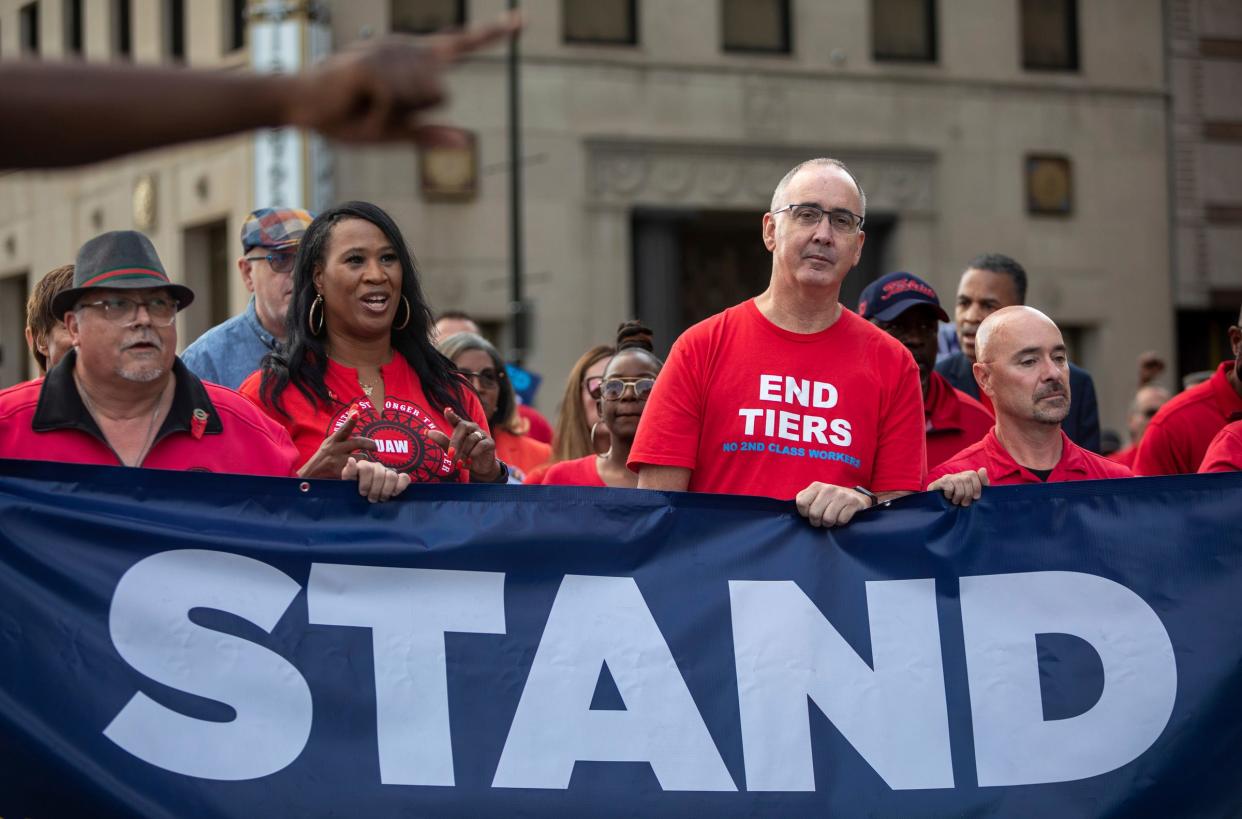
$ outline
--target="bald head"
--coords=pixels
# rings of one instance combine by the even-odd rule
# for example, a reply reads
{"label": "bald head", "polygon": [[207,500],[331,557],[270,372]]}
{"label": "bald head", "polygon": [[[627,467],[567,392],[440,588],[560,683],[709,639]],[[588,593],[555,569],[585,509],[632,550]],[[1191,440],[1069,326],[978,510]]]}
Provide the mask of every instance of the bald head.
{"label": "bald head", "polygon": [[1026,306],[1010,306],[992,313],[979,326],[976,338],[977,361],[972,368],[980,387],[991,399],[996,412],[998,427],[1058,427],[1068,413],[1070,398],[1067,352],[1062,335],[1053,321],[1040,311]]}
{"label": "bald head", "polygon": [[1028,306],[1018,305],[1003,308],[989,315],[979,326],[976,336],[977,361],[987,362],[1006,357],[1013,352],[1022,348],[1024,341],[1041,332],[1054,331],[1058,342],[1064,347],[1060,331],[1051,319],[1039,310]]}

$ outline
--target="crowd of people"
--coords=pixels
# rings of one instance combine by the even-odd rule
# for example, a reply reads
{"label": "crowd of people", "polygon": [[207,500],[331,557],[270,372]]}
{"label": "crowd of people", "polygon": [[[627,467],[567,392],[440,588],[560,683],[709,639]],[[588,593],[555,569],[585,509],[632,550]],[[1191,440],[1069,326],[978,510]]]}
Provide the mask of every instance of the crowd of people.
{"label": "crowd of people", "polygon": [[554,425],[518,398],[501,355],[466,314],[448,309],[434,321],[413,255],[392,218],[373,203],[348,202],[316,215],[295,208],[257,210],[244,221],[237,268],[252,298],[243,313],[206,332],[177,357],[176,315],[195,295],[170,277],[149,239],[136,231],[107,232],[83,244],[74,263],[51,270],[35,288],[28,306],[27,340],[44,376],[0,392],[0,457],[347,480],[372,501],[388,500],[418,482],[568,485],[745,494],[791,499],[812,525],[842,526],[860,512],[915,491],[940,491],[952,502],[968,506],[989,486],[1242,469],[1242,317],[1228,332],[1233,356],[1207,379],[1175,396],[1154,382],[1161,362],[1146,358],[1129,418],[1130,445],[1104,457],[1091,375],[1074,365],[1057,324],[1025,301],[1028,274],[1014,258],[988,252],[965,264],[951,318],[933,287],[911,272],[892,272],[867,286],[855,310],[839,303],[841,284],[862,253],[867,203],[862,185],[842,162],[820,157],[795,166],[777,183],[760,231],[773,260],[767,290],[686,330],[662,362],[648,328],[634,320],[577,359],[566,382]]}

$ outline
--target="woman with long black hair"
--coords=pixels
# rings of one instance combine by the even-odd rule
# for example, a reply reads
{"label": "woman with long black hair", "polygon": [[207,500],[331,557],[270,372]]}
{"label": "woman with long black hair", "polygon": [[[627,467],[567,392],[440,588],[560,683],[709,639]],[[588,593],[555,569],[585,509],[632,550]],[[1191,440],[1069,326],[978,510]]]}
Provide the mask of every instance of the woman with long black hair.
{"label": "woman with long black hair", "polygon": [[349,202],[319,214],[303,236],[294,265],[293,286],[284,348],[266,357],[261,368],[238,388],[288,429],[304,460],[300,473],[303,477],[336,477],[349,457],[365,457],[410,475],[414,482],[463,480],[504,483],[508,469],[497,459],[482,405],[472,389],[430,342],[432,319],[419,283],[416,267],[398,227],[382,209],[367,202]]}

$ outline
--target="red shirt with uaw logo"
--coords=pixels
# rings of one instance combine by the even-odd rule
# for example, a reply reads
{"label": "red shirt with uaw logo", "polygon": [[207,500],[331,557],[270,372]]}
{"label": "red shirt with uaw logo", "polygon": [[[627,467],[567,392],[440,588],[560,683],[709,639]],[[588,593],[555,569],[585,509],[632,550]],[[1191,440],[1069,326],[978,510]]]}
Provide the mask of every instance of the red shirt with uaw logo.
{"label": "red shirt with uaw logo", "polygon": [[676,341],[644,410],[627,466],[635,471],[645,464],[690,468],[689,490],[765,496],[789,500],[814,481],[849,487],[861,485],[875,492],[921,490],[925,466],[925,422],[918,369],[910,353],[900,342],[845,308],[834,325],[818,333],[800,334],[775,326],[750,299],[690,328]]}
{"label": "red shirt with uaw logo", "polygon": [[[239,391],[258,405],[271,417],[286,428],[299,452],[302,465],[316,453],[325,438],[338,430],[346,422],[351,406],[356,404],[360,416],[352,436],[372,438],[377,444],[376,452],[360,452],[357,456],[380,462],[395,470],[408,473],[414,482],[457,481],[468,480],[466,471],[456,469],[444,450],[430,438],[429,432],[438,431],[451,438],[453,431],[440,409],[433,409],[414,370],[399,353],[394,353],[392,360],[380,368],[386,394],[381,405],[367,398],[359,382],[356,370],[329,360],[324,379],[330,395],[330,405],[309,401],[295,386],[287,386],[280,397],[288,417],[263,402],[260,396],[261,372],[252,373],[239,387]],[[461,399],[471,420],[488,432],[488,427],[483,408],[476,395],[462,385]]]}

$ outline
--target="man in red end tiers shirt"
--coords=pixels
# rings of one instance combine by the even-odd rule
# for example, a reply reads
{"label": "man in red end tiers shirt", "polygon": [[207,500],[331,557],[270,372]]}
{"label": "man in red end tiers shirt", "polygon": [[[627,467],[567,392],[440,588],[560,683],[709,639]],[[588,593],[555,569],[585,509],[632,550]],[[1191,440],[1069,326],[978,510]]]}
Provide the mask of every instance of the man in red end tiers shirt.
{"label": "man in red end tiers shirt", "polygon": [[[113,231],[89,240],[78,253],[72,287],[59,292],[52,301],[53,314],[62,317],[74,348],[43,379],[24,383],[0,392],[0,457],[93,464],[281,476],[293,476],[299,457],[287,432],[237,392],[198,380],[176,356],[176,314],[195,298],[191,289],[170,281],[148,237],[135,231]],[[359,491],[372,500],[385,500],[402,491],[409,482],[374,462],[347,465],[341,477],[359,479]]]}
{"label": "man in red end tiers shirt", "polygon": [[780,180],[762,224],[763,241],[772,255],[771,283],[764,293],[693,326],[676,341],[645,409],[627,465],[639,474],[639,488],[749,494],[796,500],[799,511],[814,525],[842,525],[860,510],[919,489],[925,469],[924,424],[918,369],[911,355],[899,342],[839,304],[842,281],[861,256],[866,197],[851,172],[837,160],[822,158],[801,163]]}
{"label": "man in red end tiers shirt", "polygon": [[1199,473],[1242,471],[1242,417],[1225,426],[1216,436],[1209,446],[1199,469]]}
{"label": "man in red end tiers shirt", "polygon": [[1235,413],[1242,412],[1242,312],[1238,324],[1227,329],[1234,361],[1223,362],[1209,380],[1188,389],[1169,400],[1152,419],[1143,437],[1134,464],[1134,471],[1140,475],[1153,475],[1193,473],[1198,469],[1213,438],[1230,420]]}
{"label": "man in red end tiers shirt", "polygon": [[911,353],[919,369],[926,423],[927,463],[932,466],[944,462],[966,447],[982,439],[994,425],[991,413],[976,400],[953,386],[935,370],[939,321],[949,321],[934,289],[920,278],[904,271],[886,275],[869,285],[861,295],[858,312],[861,317],[868,320],[903,343]]}
{"label": "man in red end tiers shirt", "polygon": [[1070,392],[1067,350],[1058,327],[1045,315],[1031,307],[1013,306],[994,312],[980,324],[976,337],[977,360],[972,369],[981,388],[991,399],[996,411],[996,425],[986,437],[930,471],[928,491],[942,491],[951,502],[966,506],[980,497],[982,486],[1132,477],[1132,471],[1074,444],[1060,427],[1070,408]]}

